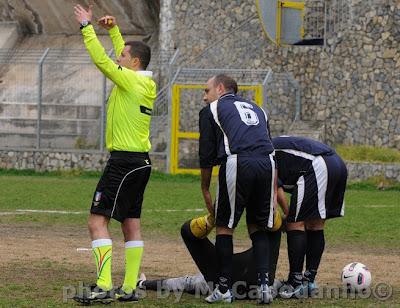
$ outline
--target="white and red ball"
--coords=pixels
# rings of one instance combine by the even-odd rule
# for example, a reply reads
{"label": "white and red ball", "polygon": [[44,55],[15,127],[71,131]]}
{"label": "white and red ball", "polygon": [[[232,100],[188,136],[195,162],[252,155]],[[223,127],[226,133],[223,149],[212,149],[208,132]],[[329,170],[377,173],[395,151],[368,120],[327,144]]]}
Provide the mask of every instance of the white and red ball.
{"label": "white and red ball", "polygon": [[359,262],[354,262],[345,266],[342,271],[341,278],[342,284],[350,290],[354,290],[358,292],[361,292],[369,287],[371,283],[372,278],[371,273],[365,265]]}

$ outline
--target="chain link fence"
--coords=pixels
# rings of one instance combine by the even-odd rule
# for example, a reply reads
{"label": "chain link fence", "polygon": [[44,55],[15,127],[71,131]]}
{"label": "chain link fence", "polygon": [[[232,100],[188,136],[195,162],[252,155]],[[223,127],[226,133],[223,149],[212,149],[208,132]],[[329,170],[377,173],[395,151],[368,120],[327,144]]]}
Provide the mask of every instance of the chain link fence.
{"label": "chain link fence", "polygon": [[[38,50],[0,49],[0,148],[7,149],[83,150],[104,151],[105,143],[105,123],[106,103],[110,92],[113,86],[98,70],[91,61],[85,50],[52,49]],[[165,84],[168,77],[168,68],[175,51],[155,51],[152,56],[152,60],[149,66],[149,70],[153,70],[155,81],[159,84]],[[160,116],[168,106],[160,101],[163,96],[162,90],[155,105],[155,116],[152,123],[152,127],[159,127],[165,119]],[[112,50],[108,53],[112,57]]]}
{"label": "chain link fence", "polygon": [[315,39],[319,38],[325,40],[325,44],[328,39],[337,38],[339,32],[345,31],[348,28],[351,21],[351,9],[350,11],[351,1],[347,0],[305,0],[304,23],[304,39]]}

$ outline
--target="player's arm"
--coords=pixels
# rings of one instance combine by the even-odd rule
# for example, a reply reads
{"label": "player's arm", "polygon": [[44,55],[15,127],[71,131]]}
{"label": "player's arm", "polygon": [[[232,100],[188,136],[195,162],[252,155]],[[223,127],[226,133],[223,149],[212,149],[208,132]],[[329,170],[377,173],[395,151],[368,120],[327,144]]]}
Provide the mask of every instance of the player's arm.
{"label": "player's arm", "polygon": [[212,115],[209,106],[203,108],[200,112],[199,117],[199,129],[200,133],[199,144],[199,153],[201,173],[201,188],[204,200],[205,200],[206,206],[209,212],[214,216],[214,208],[210,191],[210,186],[212,173],[212,169],[215,163],[217,156],[216,143],[216,139],[215,130],[212,124],[211,119]]}
{"label": "player's arm", "polygon": [[102,27],[108,31],[113,45],[116,57],[120,56],[125,46],[125,42],[121,34],[118,26],[116,22],[116,18],[114,16],[106,15],[97,21],[98,25]]}
{"label": "player's arm", "polygon": [[285,193],[282,187],[278,187],[277,196],[277,201],[278,203],[281,207],[285,215],[288,216],[289,212],[289,208]]}
{"label": "player's arm", "polygon": [[[107,54],[105,50],[98,39],[96,34],[92,25],[88,25],[82,29],[82,33],[84,40],[85,45],[91,58],[94,63],[98,68],[105,76],[111,80],[119,87],[123,89],[130,89],[136,73],[125,68],[118,66]],[[75,17],[80,24],[83,20],[91,21],[92,16],[91,5],[87,11],[81,5],[77,5],[74,7]]]}
{"label": "player's arm", "polygon": [[201,168],[201,187],[204,200],[206,204],[206,206],[208,210],[211,215],[214,215],[214,208],[210,191],[210,187],[212,172],[212,167],[210,168]]}

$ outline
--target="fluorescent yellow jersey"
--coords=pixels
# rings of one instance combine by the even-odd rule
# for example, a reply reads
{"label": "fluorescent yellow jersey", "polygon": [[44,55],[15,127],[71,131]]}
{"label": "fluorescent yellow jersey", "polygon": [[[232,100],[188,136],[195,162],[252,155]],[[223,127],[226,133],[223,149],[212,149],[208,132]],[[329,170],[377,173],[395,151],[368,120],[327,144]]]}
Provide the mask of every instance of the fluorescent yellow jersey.
{"label": "fluorescent yellow jersey", "polygon": [[[156,96],[156,87],[155,83],[152,79],[152,72],[148,71],[134,71],[117,65],[113,60],[109,58],[97,37],[92,25],[88,25],[82,29],[85,45],[93,62],[106,77],[113,81],[115,85],[108,100],[107,113],[106,138],[106,146],[109,151],[149,152],[151,145],[149,141],[151,114]],[[109,32],[114,48],[116,56],[120,56],[125,46],[125,43],[117,26],[114,26]]]}

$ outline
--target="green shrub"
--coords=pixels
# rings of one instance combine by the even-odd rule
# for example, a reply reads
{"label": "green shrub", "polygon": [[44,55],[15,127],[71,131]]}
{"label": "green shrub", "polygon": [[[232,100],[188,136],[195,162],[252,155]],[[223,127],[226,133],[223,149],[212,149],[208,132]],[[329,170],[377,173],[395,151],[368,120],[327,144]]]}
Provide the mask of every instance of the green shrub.
{"label": "green shrub", "polygon": [[400,151],[392,148],[379,147],[375,147],[362,145],[338,145],[335,147],[338,154],[345,160],[363,162],[373,162],[396,163],[400,163]]}

